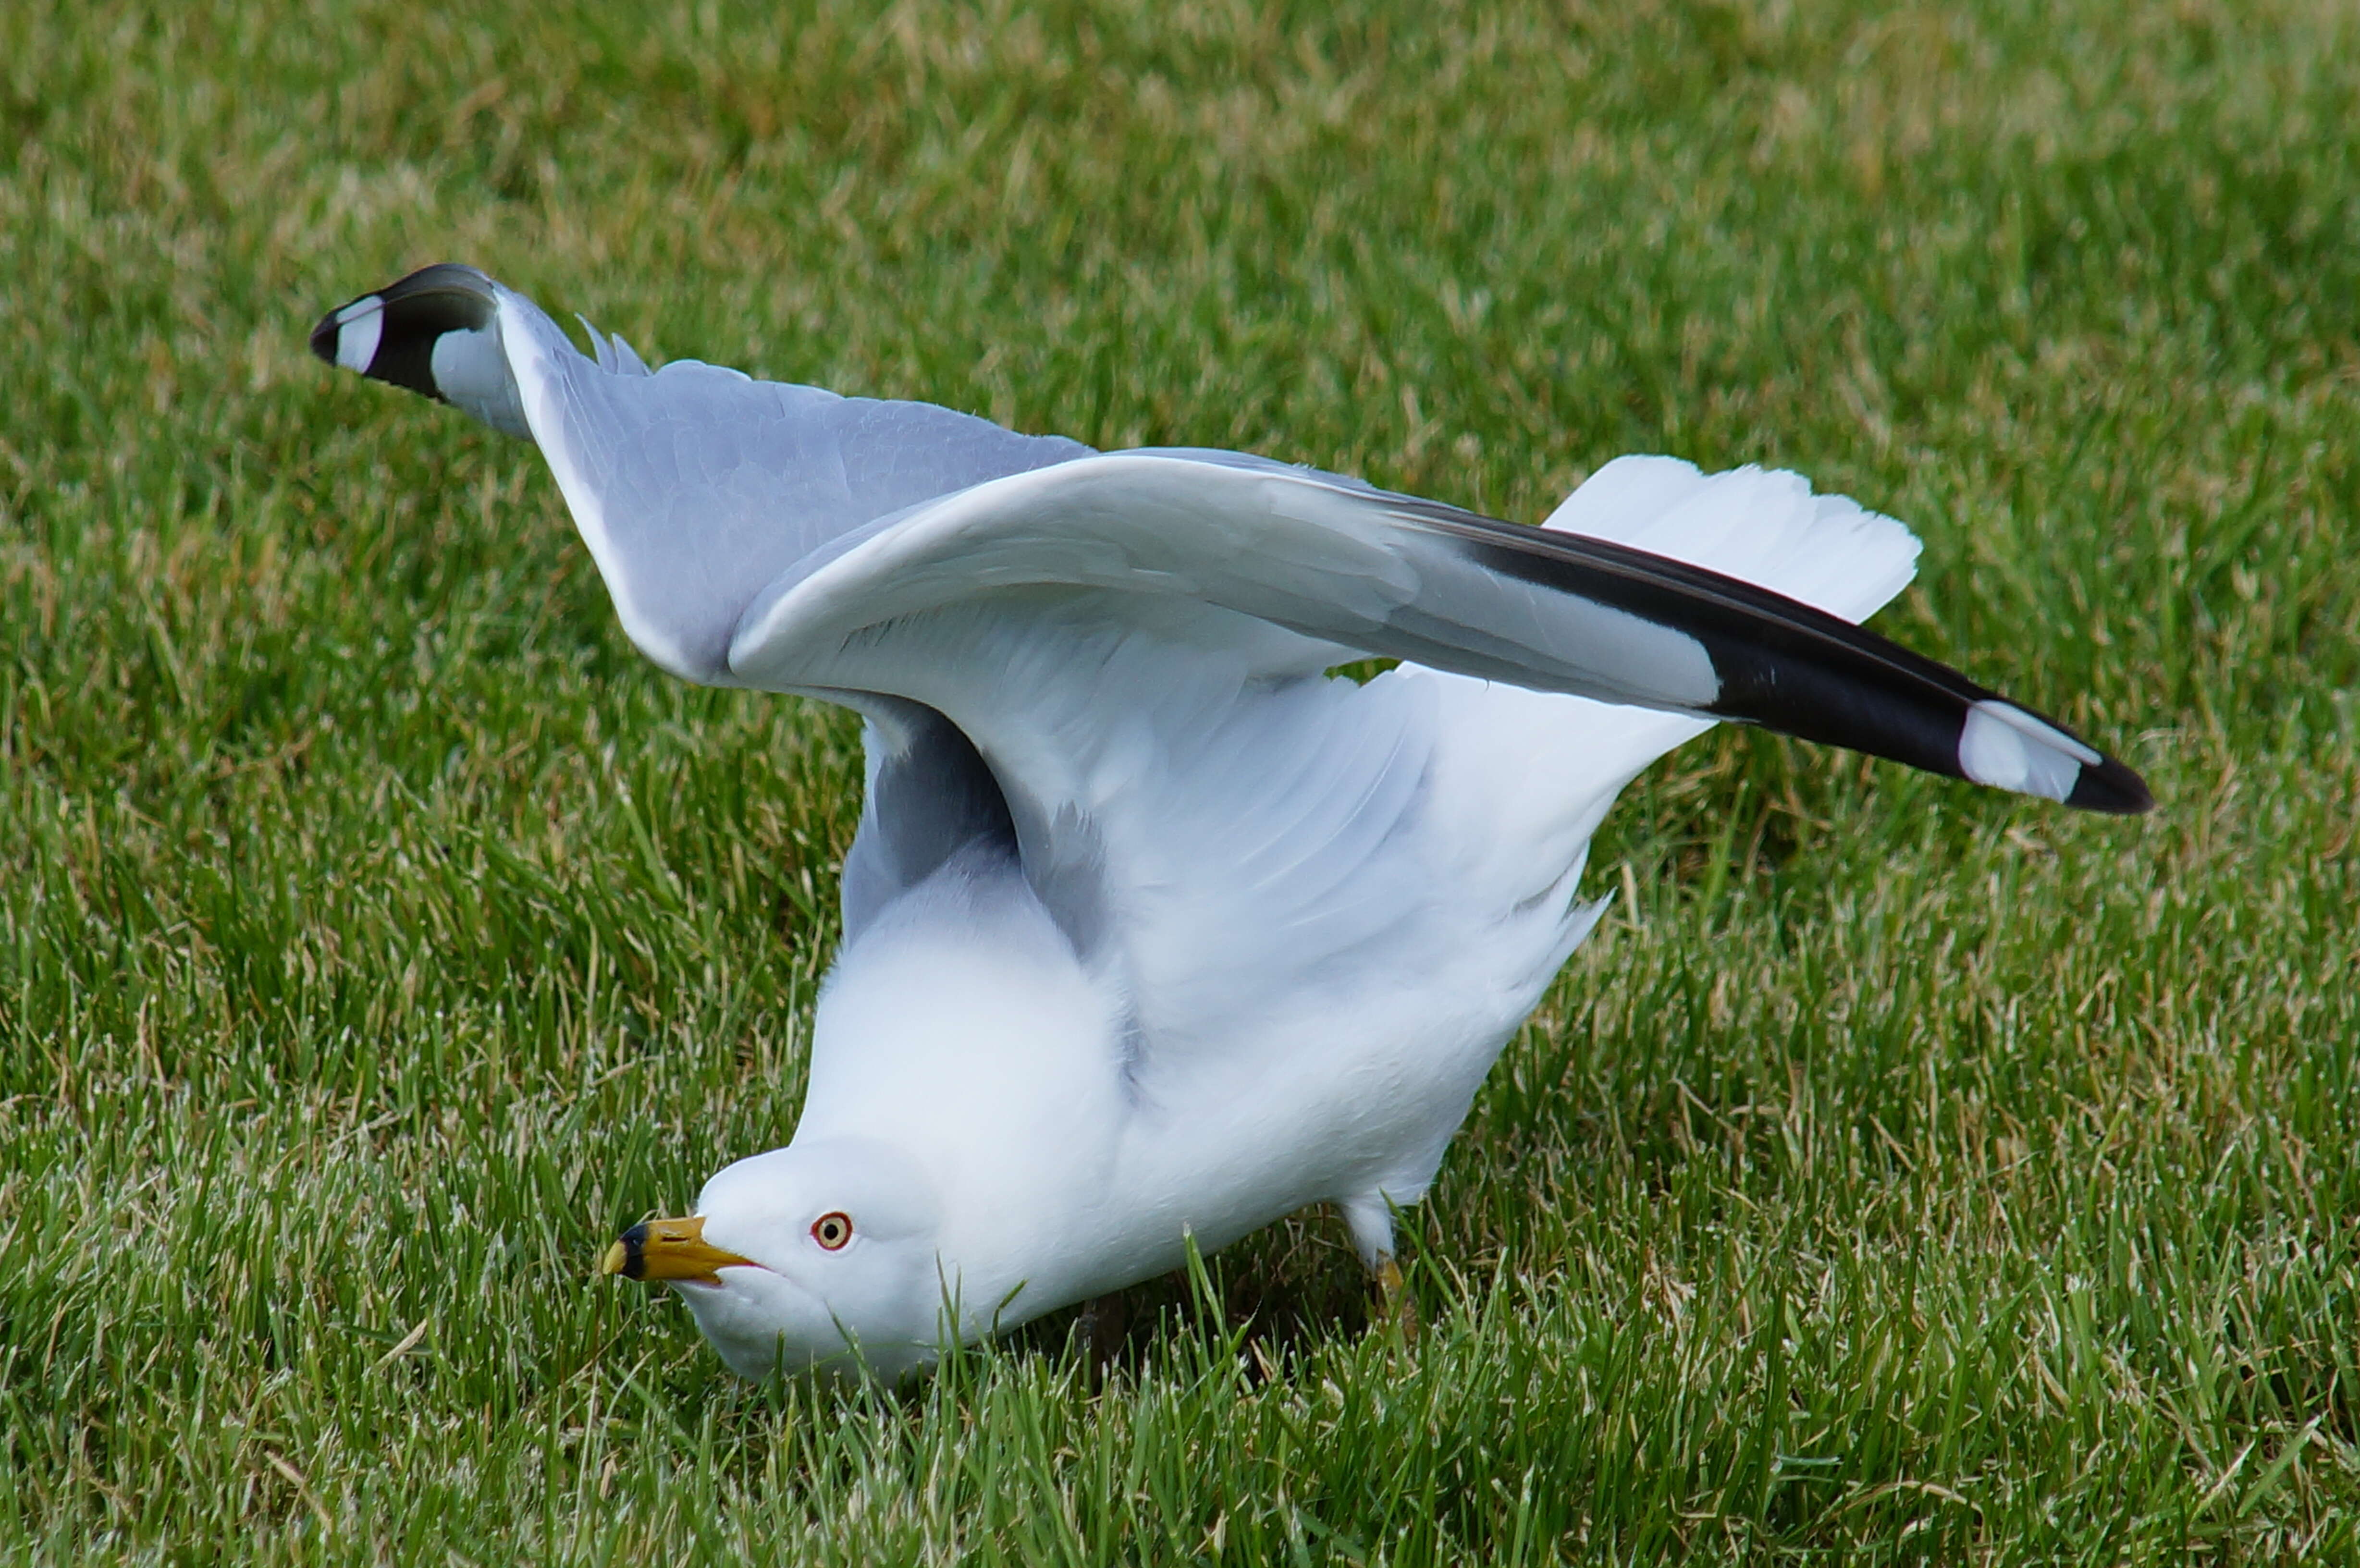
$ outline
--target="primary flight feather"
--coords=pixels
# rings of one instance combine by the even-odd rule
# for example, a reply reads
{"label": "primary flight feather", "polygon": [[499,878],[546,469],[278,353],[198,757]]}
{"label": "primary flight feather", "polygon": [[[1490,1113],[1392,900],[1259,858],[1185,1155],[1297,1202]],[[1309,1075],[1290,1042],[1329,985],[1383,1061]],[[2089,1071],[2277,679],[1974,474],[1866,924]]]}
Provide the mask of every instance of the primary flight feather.
{"label": "primary flight feather", "polygon": [[[1536,530],[1255,456],[1185,449],[1103,453],[928,405],[853,398],[685,361],[651,372],[626,344],[594,332],[590,357],[530,300],[470,267],[430,267],[328,314],[311,339],[322,360],[436,397],[541,447],[635,645],[665,670],[695,681],[803,693],[853,707],[867,719],[868,799],[843,874],[844,943],[817,1005],[807,1101],[791,1143],[722,1170],[686,1217],[632,1227],[609,1268],[674,1284],[725,1360],[744,1375],[857,1365],[894,1377],[968,1339],[1164,1271],[1311,1203],[1335,1202],[1372,1269],[1390,1259],[1393,1208],[1420,1198],[1494,1056],[1599,913],[1575,895],[1590,837],[1618,790],[1649,761],[1721,719],[1741,721],[2099,811],[2138,812],[2151,802],[2136,775],[2059,725],[1855,625],[1909,581],[1918,544],[1902,526],[1786,474],[1625,457],[1601,469]],[[1323,672],[1369,655],[1404,661],[1364,686]]]}

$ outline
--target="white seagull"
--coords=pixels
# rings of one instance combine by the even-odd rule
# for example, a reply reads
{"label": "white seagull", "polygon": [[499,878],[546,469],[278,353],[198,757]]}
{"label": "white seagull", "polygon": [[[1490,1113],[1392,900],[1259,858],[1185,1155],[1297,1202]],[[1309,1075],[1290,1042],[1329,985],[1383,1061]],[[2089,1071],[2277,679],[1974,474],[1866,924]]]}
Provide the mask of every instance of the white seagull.
{"label": "white seagull", "polygon": [[[1906,528],[1786,474],[1629,456],[1607,464],[1535,529],[1254,456],[1197,449],[1098,452],[926,404],[850,397],[689,361],[651,371],[628,345],[591,330],[593,359],[530,299],[469,267],[432,266],[329,313],[310,340],[322,360],[443,401],[541,448],[633,643],[684,680],[803,694],[851,707],[866,719],[867,801],[842,877],[843,942],[816,1007],[806,1103],[791,1141],[715,1174],[687,1217],[635,1225],[606,1255],[606,1271],[672,1284],[728,1366],[749,1378],[815,1367],[896,1377],[967,1342],[1176,1268],[1308,1204],[1335,1203],[1371,1271],[1391,1272],[1392,1210],[1420,1199],[1494,1057],[1604,908],[1575,897],[1590,838],[1618,791],[1648,762],[1720,720],[1740,721],[2102,812],[2147,809],[2141,780],[2061,727],[1854,625],[1907,584],[1918,546]],[[1371,656],[1403,662],[1363,685],[1328,671]]]}

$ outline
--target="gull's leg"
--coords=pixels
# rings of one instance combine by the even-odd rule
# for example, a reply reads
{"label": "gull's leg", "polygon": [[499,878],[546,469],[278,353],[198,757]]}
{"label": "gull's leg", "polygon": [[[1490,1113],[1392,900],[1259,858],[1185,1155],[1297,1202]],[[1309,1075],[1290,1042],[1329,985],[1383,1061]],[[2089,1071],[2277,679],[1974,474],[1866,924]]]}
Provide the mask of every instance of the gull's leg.
{"label": "gull's leg", "polygon": [[1094,1392],[1104,1387],[1107,1372],[1122,1345],[1128,1324],[1127,1297],[1120,1290],[1094,1298],[1084,1303],[1076,1325],[1088,1356],[1088,1388]]}
{"label": "gull's leg", "polygon": [[1393,1206],[1382,1192],[1373,1192],[1340,1203],[1358,1254],[1381,1293],[1376,1321],[1397,1330],[1404,1343],[1415,1340],[1420,1327],[1415,1300],[1408,1291],[1393,1249]]}
{"label": "gull's leg", "polygon": [[1421,1325],[1415,1299],[1406,1288],[1404,1277],[1395,1258],[1389,1254],[1382,1262],[1375,1275],[1380,1292],[1379,1320],[1397,1332],[1404,1344],[1414,1343],[1418,1337]]}

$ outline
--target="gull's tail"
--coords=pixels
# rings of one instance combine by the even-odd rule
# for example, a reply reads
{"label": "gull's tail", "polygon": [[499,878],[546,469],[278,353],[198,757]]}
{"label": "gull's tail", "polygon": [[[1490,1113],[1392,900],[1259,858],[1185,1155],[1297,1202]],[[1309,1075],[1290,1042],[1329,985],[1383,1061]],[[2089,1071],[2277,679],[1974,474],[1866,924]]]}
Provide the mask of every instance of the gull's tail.
{"label": "gull's tail", "polygon": [[[1558,886],[1568,898],[1590,837],[1621,789],[1655,759],[1710,727],[1710,721],[1426,671],[1447,684],[1436,784],[1470,825],[1469,877],[1499,887],[1505,909]],[[1838,495],[1815,495],[1797,474],[1749,468],[1707,476],[1686,462],[1659,457],[1623,457],[1606,464],[1560,506],[1545,526],[1662,555],[1757,585],[1856,624],[1898,593],[1913,577],[1919,543],[1905,526]],[[1590,922],[1577,910],[1568,934],[1577,941]]]}
{"label": "gull's tail", "polygon": [[1857,625],[1899,593],[1913,577],[1920,544],[1905,526],[1841,495],[1815,494],[1807,481],[1796,474],[1747,467],[1707,476],[1691,463],[1671,458],[1631,456],[1609,462],[1561,504],[1543,527],[1648,551],[1751,583]]}

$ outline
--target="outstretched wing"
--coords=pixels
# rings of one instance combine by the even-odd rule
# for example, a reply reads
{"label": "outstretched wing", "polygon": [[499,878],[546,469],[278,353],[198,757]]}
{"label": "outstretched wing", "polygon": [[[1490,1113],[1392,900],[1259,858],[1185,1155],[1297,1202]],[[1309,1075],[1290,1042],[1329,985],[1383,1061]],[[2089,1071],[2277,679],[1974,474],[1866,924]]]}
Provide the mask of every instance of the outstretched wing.
{"label": "outstretched wing", "polygon": [[2103,811],[2143,811],[2152,801],[2136,775],[2061,727],[1940,665],[1827,613],[1729,576],[1601,539],[1525,528],[1319,473],[1229,453],[1150,450],[1093,456],[986,483],[869,525],[790,569],[749,603],[727,649],[730,670],[748,684],[788,688],[855,683],[842,677],[890,663],[872,652],[888,627],[987,595],[1027,588],[1113,594],[1109,613],[1143,621],[1202,607],[1293,631],[1323,658],[1336,646],[1524,686],[1697,716],[1754,724],[1936,772]]}
{"label": "outstretched wing", "polygon": [[652,373],[624,343],[590,332],[597,359],[583,355],[534,302],[469,267],[431,266],[327,314],[310,339],[321,359],[455,405],[497,429],[534,440],[542,450],[632,641],[662,669],[704,684],[741,684],[726,661],[729,639],[747,603],[788,569],[823,558],[830,542],[872,520],[990,479],[1087,454],[1091,449],[1064,438],[1022,436],[981,419],[931,405],[845,397],[815,387],[755,380],[735,370],[680,360]]}

